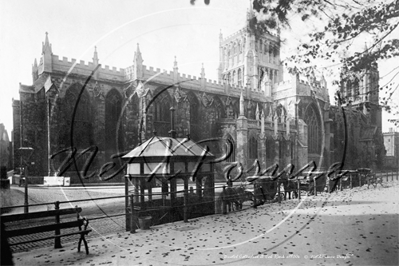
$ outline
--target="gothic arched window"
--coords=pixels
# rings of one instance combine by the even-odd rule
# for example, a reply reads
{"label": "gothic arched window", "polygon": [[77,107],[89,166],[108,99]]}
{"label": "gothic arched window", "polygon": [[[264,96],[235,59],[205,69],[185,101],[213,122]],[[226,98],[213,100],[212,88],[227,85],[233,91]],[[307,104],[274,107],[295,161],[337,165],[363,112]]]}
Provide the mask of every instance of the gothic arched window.
{"label": "gothic arched window", "polygon": [[199,103],[196,97],[193,95],[194,96],[190,97],[190,123],[195,124],[199,123],[198,122],[199,116]]}
{"label": "gothic arched window", "polygon": [[214,99],[214,104],[216,113],[215,118],[217,119],[226,118],[226,115],[223,104],[221,101],[219,97],[215,96]]}
{"label": "gothic arched window", "polygon": [[117,153],[118,150],[123,150],[123,141],[121,113],[122,107],[122,97],[116,89],[113,89],[107,93],[105,100],[105,146],[107,157],[113,154]]}
{"label": "gothic arched window", "polygon": [[258,144],[256,138],[252,136],[249,140],[249,154],[248,154],[250,159],[256,159],[258,156]]}
{"label": "gothic arched window", "polygon": [[347,97],[351,97],[352,95],[352,86],[351,81],[348,81],[347,84]]}
{"label": "gothic arched window", "polygon": [[200,106],[199,102],[197,98],[193,93],[189,93],[188,96],[189,103],[190,119],[190,135],[192,139],[196,141],[200,140],[201,136],[201,127],[203,126],[201,123],[200,109],[199,111]]}
{"label": "gothic arched window", "polygon": [[242,76],[241,69],[238,69],[237,74],[237,82],[238,86],[242,86]]}
{"label": "gothic arched window", "polygon": [[[63,111],[69,131],[62,132],[60,133],[64,135],[62,139],[66,142],[66,146],[73,145],[77,149],[83,149],[87,148],[93,144],[91,111],[90,96],[85,89],[80,96],[81,85],[77,84],[73,84],[66,92],[64,101],[63,106],[64,106]],[[71,132],[73,135],[73,143],[71,143]],[[74,118],[73,115],[74,111],[75,113]]]}
{"label": "gothic arched window", "polygon": [[321,135],[320,120],[315,110],[316,109],[311,106],[310,105],[307,109],[305,116],[305,123],[307,124],[308,128],[308,153],[313,153],[320,154],[321,150]]}
{"label": "gothic arched window", "polygon": [[286,112],[285,108],[281,105],[279,105],[276,110],[276,112],[278,119],[278,123],[283,123],[284,121],[285,115],[286,117]]}
{"label": "gothic arched window", "polygon": [[359,88],[359,80],[356,78],[353,84],[354,91],[354,95],[355,97],[359,96],[360,93]]}
{"label": "gothic arched window", "polygon": [[171,101],[169,95],[165,92],[158,96],[154,103],[155,108],[155,112],[154,121],[159,122],[170,122],[170,115]]}
{"label": "gothic arched window", "polygon": [[275,140],[271,137],[270,136],[266,138],[266,159],[270,162],[274,160],[275,154]]}
{"label": "gothic arched window", "polygon": [[227,144],[228,148],[224,148],[226,153],[230,151],[230,155],[226,160],[226,162],[235,162],[236,155],[235,152],[236,148],[235,146],[235,142],[233,138],[228,134],[226,138],[229,141],[226,141],[226,146]]}
{"label": "gothic arched window", "polygon": [[125,148],[128,149],[132,149],[138,145],[139,143],[139,135],[140,121],[139,117],[140,111],[140,100],[137,94],[135,92],[126,108],[127,113],[126,118],[126,139]]}
{"label": "gothic arched window", "polygon": [[250,119],[255,120],[256,118],[256,103],[251,101],[248,105],[248,119]]}
{"label": "gothic arched window", "polygon": [[269,47],[269,63],[273,63],[272,59],[273,61],[273,55],[274,45],[270,44]]}

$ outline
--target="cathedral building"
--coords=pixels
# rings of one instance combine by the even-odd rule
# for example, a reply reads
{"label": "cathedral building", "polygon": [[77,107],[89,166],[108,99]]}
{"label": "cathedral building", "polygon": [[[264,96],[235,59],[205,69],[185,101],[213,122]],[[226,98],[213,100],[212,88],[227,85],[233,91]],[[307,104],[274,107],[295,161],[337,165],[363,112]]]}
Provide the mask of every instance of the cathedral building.
{"label": "cathedral building", "polygon": [[[54,54],[47,32],[38,64],[35,59],[32,69],[33,85],[19,85],[20,100],[13,100],[14,120],[14,139],[15,168],[20,167],[19,147],[28,146],[34,148],[30,175],[41,176],[63,175],[72,177],[71,183],[80,182],[77,172],[88,182],[111,180],[122,181],[124,167],[119,159],[123,152],[129,151],[155,134],[161,136],[168,136],[171,126],[171,115],[173,115],[177,137],[188,137],[197,142],[212,138],[221,140],[206,142],[214,154],[219,155],[229,150],[231,155],[216,167],[219,177],[223,177],[223,167],[237,161],[246,169],[250,169],[258,159],[263,170],[276,163],[282,168],[291,163],[299,169],[310,161],[315,161],[319,169],[327,169],[333,162],[340,161],[344,152],[342,143],[345,139],[344,127],[349,124],[349,138],[355,154],[345,157],[351,162],[350,167],[370,166],[369,162],[376,162],[376,154],[380,152],[379,135],[381,131],[381,109],[378,103],[378,95],[363,96],[368,91],[360,91],[360,87],[370,91],[378,85],[378,72],[376,64],[367,72],[362,84],[341,86],[345,95],[353,98],[351,105],[331,106],[326,81],[323,76],[311,75],[305,79],[297,75],[283,79],[283,68],[280,58],[280,32],[255,35],[246,27],[227,37],[219,36],[219,57],[218,80],[207,80],[203,66],[199,77],[180,73],[176,58],[170,71],[163,71],[144,64],[144,55],[137,44],[132,65],[121,69],[99,64],[99,55],[95,49],[91,62],[71,60]],[[342,110],[346,110],[345,116],[349,123],[344,123]],[[226,148],[226,143],[233,143],[233,149]],[[172,105],[177,111],[169,111]]]}

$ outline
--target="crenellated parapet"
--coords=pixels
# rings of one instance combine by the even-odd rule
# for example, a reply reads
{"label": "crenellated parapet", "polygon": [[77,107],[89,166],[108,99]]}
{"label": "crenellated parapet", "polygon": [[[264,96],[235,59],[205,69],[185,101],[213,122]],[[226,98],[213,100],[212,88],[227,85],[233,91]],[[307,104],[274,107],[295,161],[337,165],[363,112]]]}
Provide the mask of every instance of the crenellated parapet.
{"label": "crenellated parapet", "polygon": [[[78,61],[75,59],[69,59],[66,57],[62,57],[62,59],[56,55],[52,55],[52,71],[58,72],[62,72],[87,76],[91,75],[96,66],[93,62],[86,62],[82,60]],[[120,81],[124,81],[125,74],[125,70],[121,68],[117,69],[116,67],[111,67],[107,65],[102,66],[95,72],[98,72],[98,77],[101,79],[106,79]]]}
{"label": "crenellated parapet", "polygon": [[[162,84],[168,86],[174,84],[175,77],[174,75],[176,74],[179,86],[186,89],[196,91],[204,91],[204,92],[222,95],[228,95],[234,97],[239,97],[241,91],[245,91],[245,97],[265,101],[271,101],[270,97],[266,97],[262,91],[256,90],[252,90],[246,87],[240,86],[236,84],[229,84],[215,80],[198,77],[200,76],[188,75],[183,73],[175,73],[172,71],[161,70],[160,68],[156,68],[143,65],[142,70],[143,75],[141,81],[145,83],[156,84]],[[130,66],[124,69],[124,77],[125,81],[131,82],[135,81],[134,76],[134,66]],[[203,78],[205,82],[201,82]]]}
{"label": "crenellated parapet", "polygon": [[296,96],[310,96],[308,97],[314,96],[317,98],[326,102],[329,102],[329,98],[328,91],[327,87],[321,82],[317,80],[313,80],[313,82],[309,82],[309,81],[302,77],[292,75],[290,80],[287,80],[277,83],[273,90],[272,94],[274,99],[277,100],[289,97]]}
{"label": "crenellated parapet", "polygon": [[247,32],[246,28],[243,28],[238,31],[222,39],[222,43],[226,43],[236,41],[236,40],[245,36],[246,36]]}

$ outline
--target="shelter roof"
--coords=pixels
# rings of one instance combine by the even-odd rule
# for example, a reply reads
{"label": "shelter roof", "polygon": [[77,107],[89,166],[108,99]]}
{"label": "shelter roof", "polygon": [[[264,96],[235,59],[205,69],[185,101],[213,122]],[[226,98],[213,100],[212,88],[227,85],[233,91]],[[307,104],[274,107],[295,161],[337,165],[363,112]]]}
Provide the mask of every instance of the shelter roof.
{"label": "shelter roof", "polygon": [[143,143],[122,157],[123,159],[138,158],[152,158],[157,157],[161,158],[168,157],[177,157],[196,158],[204,156],[207,157],[213,157],[214,155],[208,151],[203,147],[191,140],[186,138],[182,138],[162,137],[154,136]]}

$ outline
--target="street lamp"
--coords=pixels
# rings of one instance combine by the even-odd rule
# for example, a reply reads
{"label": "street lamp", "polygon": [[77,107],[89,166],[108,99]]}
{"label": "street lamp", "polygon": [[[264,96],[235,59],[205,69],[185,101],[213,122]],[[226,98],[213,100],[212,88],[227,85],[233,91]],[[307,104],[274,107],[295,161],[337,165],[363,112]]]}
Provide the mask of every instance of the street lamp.
{"label": "street lamp", "polygon": [[28,213],[29,212],[28,193],[28,170],[29,160],[34,150],[32,147],[20,147],[19,149],[22,160],[23,159],[25,166],[25,185],[24,183],[25,188],[24,207],[24,213]]}

